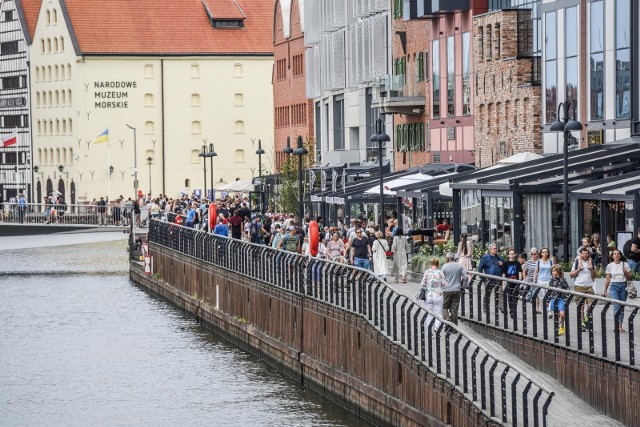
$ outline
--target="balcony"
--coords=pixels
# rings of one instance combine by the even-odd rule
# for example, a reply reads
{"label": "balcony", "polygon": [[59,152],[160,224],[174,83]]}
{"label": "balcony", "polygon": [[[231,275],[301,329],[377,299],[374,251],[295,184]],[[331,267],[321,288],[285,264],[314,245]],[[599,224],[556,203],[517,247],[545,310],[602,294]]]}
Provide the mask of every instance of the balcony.
{"label": "balcony", "polygon": [[417,17],[421,18],[453,13],[459,11],[465,11],[470,10],[470,0],[417,0],[416,11]]}
{"label": "balcony", "polygon": [[427,99],[423,96],[404,96],[405,88],[405,83],[404,76],[393,76],[387,75],[376,82],[373,87],[373,97],[372,108],[380,108],[381,114],[394,114],[421,115],[425,108]]}

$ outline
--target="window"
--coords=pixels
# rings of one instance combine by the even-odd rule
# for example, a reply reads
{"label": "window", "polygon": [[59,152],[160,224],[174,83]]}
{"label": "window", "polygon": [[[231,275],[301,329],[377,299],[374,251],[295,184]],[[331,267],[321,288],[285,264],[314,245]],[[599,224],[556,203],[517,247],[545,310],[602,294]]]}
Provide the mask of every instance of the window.
{"label": "window", "polygon": [[44,39],[42,39],[40,40],[41,44],[41,53],[45,53],[45,43]]}
{"label": "window", "polygon": [[50,38],[48,38],[47,41],[47,53],[50,53],[52,49],[52,43]]}
{"label": "window", "polygon": [[6,115],[2,117],[3,119],[2,127],[5,128],[14,128],[21,127],[21,116],[19,115]]}
{"label": "window", "polygon": [[480,40],[480,62],[483,62],[485,59],[485,47],[484,42],[485,44],[484,30],[483,26],[479,26],[478,32]]}
{"label": "window", "polygon": [[557,49],[556,26],[556,12],[545,13],[545,50],[546,54],[545,61],[545,122],[550,124],[556,120],[557,94],[557,68],[556,53]]}
{"label": "window", "polygon": [[0,43],[0,55],[5,55],[16,54],[19,52],[19,48],[18,41],[8,41],[10,42],[6,42]]}
{"label": "window", "polygon": [[191,153],[191,163],[201,163],[201,161],[199,157],[200,151],[201,150],[192,150]]}
{"label": "window", "polygon": [[49,24],[51,23],[51,14],[50,10],[46,10],[46,23]]}
{"label": "window", "polygon": [[463,115],[471,115],[470,91],[471,93],[470,84],[470,73],[471,55],[470,32],[466,32],[462,34],[462,75]]}
{"label": "window", "polygon": [[3,77],[2,80],[2,89],[17,89],[22,87],[21,84],[21,76],[13,76],[9,77]]}
{"label": "window", "polygon": [[497,22],[494,26],[495,37],[496,57],[498,59],[500,59],[501,55],[501,25]]}
{"label": "window", "polygon": [[71,65],[69,64],[67,64],[67,78],[70,79],[71,79]]}
{"label": "window", "polygon": [[152,64],[145,64],[144,69],[144,77],[147,78],[153,78],[154,76],[154,68]]}
{"label": "window", "polygon": [[493,57],[493,40],[492,27],[491,25],[487,25],[487,46],[488,58],[486,59],[491,60]]}
{"label": "window", "polygon": [[212,18],[211,23],[214,28],[243,28],[244,26],[244,21],[242,20],[223,20],[213,19]]}
{"label": "window", "polygon": [[235,124],[235,133],[240,134],[244,133],[245,131],[245,126],[243,121],[236,121]]}
{"label": "window", "polygon": [[455,116],[455,45],[453,36],[449,36],[447,39],[447,96],[448,106],[447,113],[449,117]]}
{"label": "window", "polygon": [[566,54],[565,87],[565,100],[573,103],[577,112],[579,99],[578,94],[579,65],[578,60],[578,22],[577,7],[566,8],[565,15],[565,50]]}
{"label": "window", "polygon": [[201,128],[201,122],[197,121],[193,121],[191,125],[191,133],[194,134],[201,134],[202,129]]}
{"label": "window", "polygon": [[153,106],[154,104],[154,98],[153,94],[149,93],[146,93],[144,96],[144,105],[147,106]]}
{"label": "window", "polygon": [[60,67],[60,78],[61,80],[65,80],[65,67],[66,66],[62,65]]}
{"label": "window", "polygon": [[53,50],[54,52],[58,52],[59,50],[59,45],[58,38],[56,37],[54,37],[53,42]]}
{"label": "window", "polygon": [[235,78],[239,78],[243,77],[243,68],[242,64],[234,64],[234,76]]}
{"label": "window", "polygon": [[236,93],[234,97],[234,100],[235,106],[243,106],[244,104],[244,97],[242,93]]}
{"label": "window", "polygon": [[395,129],[395,151],[403,152],[412,151],[425,151],[425,127],[424,123],[412,123],[408,124],[397,125]]}
{"label": "window", "polygon": [[69,132],[70,134],[73,133],[73,123],[71,118],[70,117],[68,121],[69,123]]}
{"label": "window", "polygon": [[57,23],[57,9],[54,9],[53,12],[53,22],[54,24]]}
{"label": "window", "polygon": [[72,103],[72,92],[70,88],[67,92],[68,94],[68,99],[67,101],[70,106]]}
{"label": "window", "polygon": [[60,51],[63,52],[64,52],[65,46],[65,42],[63,37],[60,37]]}
{"label": "window", "polygon": [[630,11],[631,9],[630,0],[616,0],[616,7],[616,85],[615,102],[616,118],[630,118],[631,102],[631,55],[630,50],[631,28]]}
{"label": "window", "polygon": [[6,22],[13,21],[14,19],[13,11],[5,11],[4,14],[4,21]]}
{"label": "window", "polygon": [[404,0],[394,0],[393,5],[393,18],[403,18],[403,12]]}
{"label": "window", "polygon": [[286,79],[286,73],[287,75],[286,68],[287,68],[286,63],[286,59],[280,59],[276,61],[276,77],[278,81],[280,81]]}
{"label": "window", "polygon": [[245,154],[244,150],[240,149],[236,150],[235,151],[235,162],[238,163],[244,163],[245,161]]}
{"label": "window", "polygon": [[154,134],[155,132],[155,126],[153,121],[146,121],[145,124],[145,133],[148,134]]}
{"label": "window", "polygon": [[54,70],[54,78],[56,81],[59,80],[59,66],[57,65],[55,65]]}
{"label": "window", "polygon": [[69,148],[69,164],[73,166],[74,160],[73,148]]}
{"label": "window", "polygon": [[334,137],[334,150],[344,150],[345,146],[344,127],[344,99],[342,95],[334,98],[333,115]]}
{"label": "window", "polygon": [[416,80],[419,81],[423,81],[424,79],[424,54],[421,52],[417,54],[415,62],[415,70]]}
{"label": "window", "polygon": [[200,95],[196,93],[191,95],[191,105],[194,106],[201,106],[201,99]]}
{"label": "window", "polygon": [[432,106],[433,118],[440,118],[440,61],[439,44],[439,40],[434,40],[432,43],[432,88],[433,92],[432,99]]}
{"label": "window", "polygon": [[605,85],[604,78],[604,16],[603,1],[593,1],[590,6],[590,84],[590,118],[593,120],[600,120],[604,118],[604,103],[605,93],[604,89]]}
{"label": "window", "polygon": [[192,64],[191,67],[191,78],[197,79],[200,78],[200,68],[198,64]]}

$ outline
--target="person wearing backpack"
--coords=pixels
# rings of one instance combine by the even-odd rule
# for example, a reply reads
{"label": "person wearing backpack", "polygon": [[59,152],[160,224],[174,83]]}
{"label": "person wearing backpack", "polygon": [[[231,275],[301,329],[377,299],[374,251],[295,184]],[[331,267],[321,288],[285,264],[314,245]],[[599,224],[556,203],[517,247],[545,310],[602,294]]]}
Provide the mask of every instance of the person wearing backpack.
{"label": "person wearing backpack", "polygon": [[261,230],[262,232],[262,225],[259,216],[256,216],[251,222],[249,226],[249,239],[251,243],[260,244],[262,243]]}
{"label": "person wearing backpack", "polygon": [[283,237],[279,244],[278,249],[282,248],[287,251],[292,252],[298,253],[300,249],[300,240],[297,234],[296,235],[296,230],[294,226],[289,226],[289,234]]}
{"label": "person wearing backpack", "polygon": [[640,272],[640,229],[638,227],[636,237],[626,242],[623,248],[623,252],[624,256],[627,260],[629,267],[632,272]]}

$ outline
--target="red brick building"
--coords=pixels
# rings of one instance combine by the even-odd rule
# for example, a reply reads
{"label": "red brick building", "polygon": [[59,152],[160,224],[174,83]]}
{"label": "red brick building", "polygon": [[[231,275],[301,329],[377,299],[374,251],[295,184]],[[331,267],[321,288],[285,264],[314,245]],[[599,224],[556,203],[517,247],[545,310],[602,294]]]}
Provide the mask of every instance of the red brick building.
{"label": "red brick building", "polygon": [[384,113],[394,113],[395,169],[399,170],[427,163],[475,163],[474,149],[473,84],[472,17],[487,12],[487,0],[472,0],[468,2],[442,2],[438,4],[423,1],[411,2],[395,0],[393,6],[392,34],[393,38],[393,76],[388,84],[387,99],[381,102]]}
{"label": "red brick building", "polygon": [[542,153],[540,64],[539,57],[525,54],[532,51],[533,31],[531,26],[518,25],[523,22],[530,22],[532,11],[510,9],[474,17],[474,55],[475,79],[473,83],[474,92],[475,142],[476,166],[484,167],[493,165],[499,160],[521,152]]}
{"label": "red brick building", "polygon": [[306,97],[304,29],[303,13],[298,0],[276,0],[275,4],[273,36],[274,52],[273,84],[274,112],[274,146],[275,172],[280,171],[285,155],[282,151],[287,143],[287,138],[290,138],[291,146],[295,148],[297,135],[301,135],[305,140],[313,134],[313,102]]}

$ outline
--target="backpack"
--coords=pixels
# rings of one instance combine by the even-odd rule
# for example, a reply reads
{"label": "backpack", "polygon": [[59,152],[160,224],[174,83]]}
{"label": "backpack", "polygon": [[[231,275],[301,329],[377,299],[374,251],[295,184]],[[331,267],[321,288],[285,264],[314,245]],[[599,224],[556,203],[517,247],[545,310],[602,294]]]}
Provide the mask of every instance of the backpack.
{"label": "backpack", "polygon": [[297,252],[298,248],[298,237],[294,235],[294,236],[289,235],[286,239],[285,244],[285,246],[284,244],[286,250],[292,252]]}
{"label": "backpack", "polygon": [[256,223],[251,223],[250,227],[249,228],[249,232],[252,237],[256,237],[258,234],[259,230]]}
{"label": "backpack", "polygon": [[623,247],[623,251],[622,251],[625,258],[628,258],[633,257],[637,254],[635,254],[631,251],[632,243],[632,238],[625,243]]}

